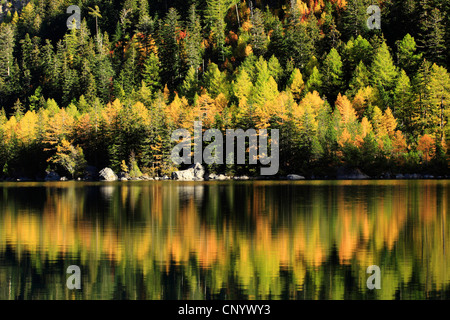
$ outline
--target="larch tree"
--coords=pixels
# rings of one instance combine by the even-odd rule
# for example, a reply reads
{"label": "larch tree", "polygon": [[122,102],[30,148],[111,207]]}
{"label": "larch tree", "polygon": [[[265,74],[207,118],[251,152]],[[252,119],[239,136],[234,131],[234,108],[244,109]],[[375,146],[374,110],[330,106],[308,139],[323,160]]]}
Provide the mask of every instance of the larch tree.
{"label": "larch tree", "polygon": [[411,76],[417,69],[419,64],[422,59],[422,54],[416,54],[417,48],[416,43],[414,38],[408,33],[403,39],[396,42],[397,48],[397,61],[400,68],[405,70],[407,74]]}
{"label": "larch tree", "polygon": [[343,87],[343,72],[342,68],[343,64],[340,56],[338,52],[335,48],[332,48],[327,56],[324,61],[322,69],[323,79],[323,83],[324,91],[331,102],[333,101],[341,91]]}
{"label": "larch tree", "polygon": [[238,100],[239,106],[239,108],[243,108],[247,107],[250,102],[251,104],[251,96],[253,89],[253,84],[250,77],[245,69],[241,69],[238,74],[235,82],[233,88],[234,94]]}
{"label": "larch tree", "polygon": [[197,76],[197,70],[192,66],[191,66],[188,71],[184,80],[180,88],[180,91],[182,95],[186,97],[191,104],[194,102],[194,98],[197,93],[199,89],[199,82]]}
{"label": "larch tree", "polygon": [[382,107],[386,108],[392,104],[392,95],[395,84],[395,80],[398,74],[396,66],[394,64],[393,60],[386,42],[383,42],[381,46],[377,50],[373,62],[371,66],[371,82],[374,87],[378,89],[380,97],[380,102]]}
{"label": "larch tree", "polygon": [[396,86],[394,90],[394,96],[393,113],[400,121],[400,127],[408,132],[412,121],[413,107],[412,103],[413,101],[413,95],[410,79],[404,70],[402,70],[398,79]]}
{"label": "larch tree", "polygon": [[346,94],[350,97],[354,97],[357,93],[360,90],[365,88],[370,85],[370,73],[369,71],[363,62],[364,61],[360,61],[353,73],[353,75],[349,83],[349,89]]}
{"label": "larch tree", "polygon": [[98,5],[94,5],[96,6],[93,8],[89,7],[89,15],[95,18],[96,26],[96,35],[97,41],[100,41],[99,36],[99,30],[98,23],[98,19],[101,19],[102,17],[100,9]]}
{"label": "larch tree", "polygon": [[160,69],[160,61],[157,54],[152,51],[147,57],[144,65],[144,69],[142,73],[143,77],[143,80],[148,87],[153,92],[161,88]]}
{"label": "larch tree", "polygon": [[221,93],[228,95],[227,89],[226,76],[225,72],[221,72],[218,67],[216,63],[211,63],[208,67],[208,69],[204,77],[205,86],[212,98],[216,97]]}
{"label": "larch tree", "polygon": [[305,85],[302,75],[299,69],[295,68],[291,75],[288,83],[288,87],[296,100],[300,102]]}
{"label": "larch tree", "polygon": [[306,91],[311,92],[316,91],[320,94],[322,93],[323,83],[323,77],[318,68],[314,67],[311,75],[308,80],[306,84]]}
{"label": "larch tree", "polygon": [[445,129],[448,119],[448,113],[450,102],[450,76],[447,70],[443,67],[433,64],[431,69],[430,94],[430,102],[433,106],[432,108],[437,114],[438,127],[439,135],[441,141],[444,137]]}

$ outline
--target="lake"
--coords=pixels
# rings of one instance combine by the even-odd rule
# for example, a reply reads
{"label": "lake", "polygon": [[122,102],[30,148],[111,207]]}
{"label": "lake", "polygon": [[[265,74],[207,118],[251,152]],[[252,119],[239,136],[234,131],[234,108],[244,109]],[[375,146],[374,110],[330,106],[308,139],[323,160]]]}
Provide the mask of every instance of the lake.
{"label": "lake", "polygon": [[[450,299],[450,221],[450,180],[380,180],[375,181],[318,181],[176,182],[170,181],[103,183],[94,182],[0,183],[0,299],[315,299]],[[81,290],[69,290],[65,284],[69,276],[66,269],[72,265],[79,265],[81,273]],[[366,282],[370,275],[366,271],[370,265],[379,265],[381,273],[381,289],[368,290]]]}

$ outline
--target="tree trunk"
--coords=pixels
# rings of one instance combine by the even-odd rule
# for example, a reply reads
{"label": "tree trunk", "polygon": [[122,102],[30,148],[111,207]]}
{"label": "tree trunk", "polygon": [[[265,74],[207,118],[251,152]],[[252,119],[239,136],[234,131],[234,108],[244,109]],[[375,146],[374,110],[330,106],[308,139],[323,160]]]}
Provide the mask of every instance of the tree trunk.
{"label": "tree trunk", "polygon": [[241,27],[240,23],[239,14],[237,2],[235,6],[236,10],[237,20],[239,28]]}
{"label": "tree trunk", "polygon": [[440,117],[440,118],[441,121],[440,126],[441,131],[440,136],[442,142],[444,130],[444,103],[443,103],[444,98],[442,95],[441,100]]}

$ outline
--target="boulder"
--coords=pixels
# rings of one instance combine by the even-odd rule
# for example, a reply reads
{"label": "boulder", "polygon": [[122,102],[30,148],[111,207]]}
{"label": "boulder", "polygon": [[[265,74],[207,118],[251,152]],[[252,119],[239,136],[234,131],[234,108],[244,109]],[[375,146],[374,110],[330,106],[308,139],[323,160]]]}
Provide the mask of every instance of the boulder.
{"label": "boulder", "polygon": [[27,182],[32,181],[30,178],[26,177],[20,177],[16,180],[22,182]]}
{"label": "boulder", "polygon": [[305,180],[305,177],[299,175],[293,174],[289,174],[287,177],[288,180]]}
{"label": "boulder", "polygon": [[395,176],[388,172],[384,172],[386,173],[381,174],[380,179],[392,179],[394,176],[395,178]]}
{"label": "boulder", "polygon": [[172,174],[172,178],[173,180],[188,181],[193,181],[194,179],[194,171],[192,168],[188,168],[190,169],[179,171],[173,172]]}
{"label": "boulder", "polygon": [[343,167],[339,167],[337,171],[337,179],[348,180],[354,180],[369,179],[370,177],[365,174],[358,169],[352,169]]}
{"label": "boulder", "polygon": [[218,176],[216,174],[212,173],[210,175],[209,173],[208,179],[211,180],[216,180]]}
{"label": "boulder", "polygon": [[99,180],[102,181],[117,181],[118,179],[117,175],[114,173],[112,169],[108,168],[103,168],[99,173]]}
{"label": "boulder", "polygon": [[93,181],[98,180],[99,177],[98,172],[98,168],[97,168],[93,166],[87,166],[85,169],[85,174],[84,172],[83,180],[89,181]]}
{"label": "boulder", "polygon": [[126,181],[130,180],[130,177],[128,173],[122,171],[122,173],[121,171],[118,175],[118,179],[121,181]]}
{"label": "boulder", "polygon": [[196,163],[193,168],[194,170],[194,175],[195,179],[199,180],[203,180],[204,179],[205,171],[204,167],[199,163]]}
{"label": "boulder", "polygon": [[[187,169],[186,170],[178,171],[172,173],[172,179],[174,180],[187,181],[200,181],[204,180],[205,170],[203,166],[199,163],[195,163],[197,164],[191,166]],[[169,180],[169,177],[167,177],[167,178],[163,180]]]}
{"label": "boulder", "polygon": [[47,171],[46,174],[45,181],[60,181],[61,179],[61,178],[57,172],[53,171]]}

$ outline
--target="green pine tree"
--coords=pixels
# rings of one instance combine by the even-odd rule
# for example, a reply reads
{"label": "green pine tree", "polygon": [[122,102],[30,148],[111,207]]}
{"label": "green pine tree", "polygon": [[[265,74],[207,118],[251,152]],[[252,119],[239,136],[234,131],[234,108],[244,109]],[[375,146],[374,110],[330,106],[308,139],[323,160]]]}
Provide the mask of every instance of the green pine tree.
{"label": "green pine tree", "polygon": [[327,56],[324,61],[322,69],[323,79],[324,84],[323,88],[327,96],[329,101],[335,101],[337,96],[341,91],[343,87],[343,69],[342,71],[343,64],[340,56],[338,52],[335,48],[332,48]]}
{"label": "green pine tree", "polygon": [[161,89],[160,68],[160,62],[157,54],[151,52],[146,59],[144,66],[143,73],[142,71],[143,76],[143,80],[150,90],[154,92]]}
{"label": "green pine tree", "polygon": [[252,34],[251,43],[254,54],[258,56],[264,56],[267,51],[268,41],[267,36],[265,32],[264,25],[263,14],[260,9],[255,9],[251,18],[252,25],[251,34]]}
{"label": "green pine tree", "polygon": [[189,13],[189,19],[187,28],[186,45],[186,57],[188,69],[189,68],[193,67],[197,74],[199,66],[201,65],[203,57],[202,38],[202,28],[199,15],[197,14],[195,5],[191,5]]}
{"label": "green pine tree", "polygon": [[308,80],[306,84],[306,91],[309,92],[317,91],[320,94],[322,94],[323,82],[323,77],[318,68],[314,67],[311,75]]}
{"label": "green pine tree", "polygon": [[392,101],[393,91],[395,84],[395,80],[398,74],[396,66],[395,66],[387,45],[384,41],[381,46],[376,50],[375,56],[373,62],[371,66],[371,82],[374,87],[378,90],[380,95],[379,100],[380,106],[382,106],[383,110],[392,105]]}
{"label": "green pine tree", "polygon": [[412,75],[417,69],[422,59],[422,54],[416,54],[417,49],[415,39],[408,33],[403,39],[396,42],[397,48],[397,57],[399,68],[405,70],[407,74]]}

